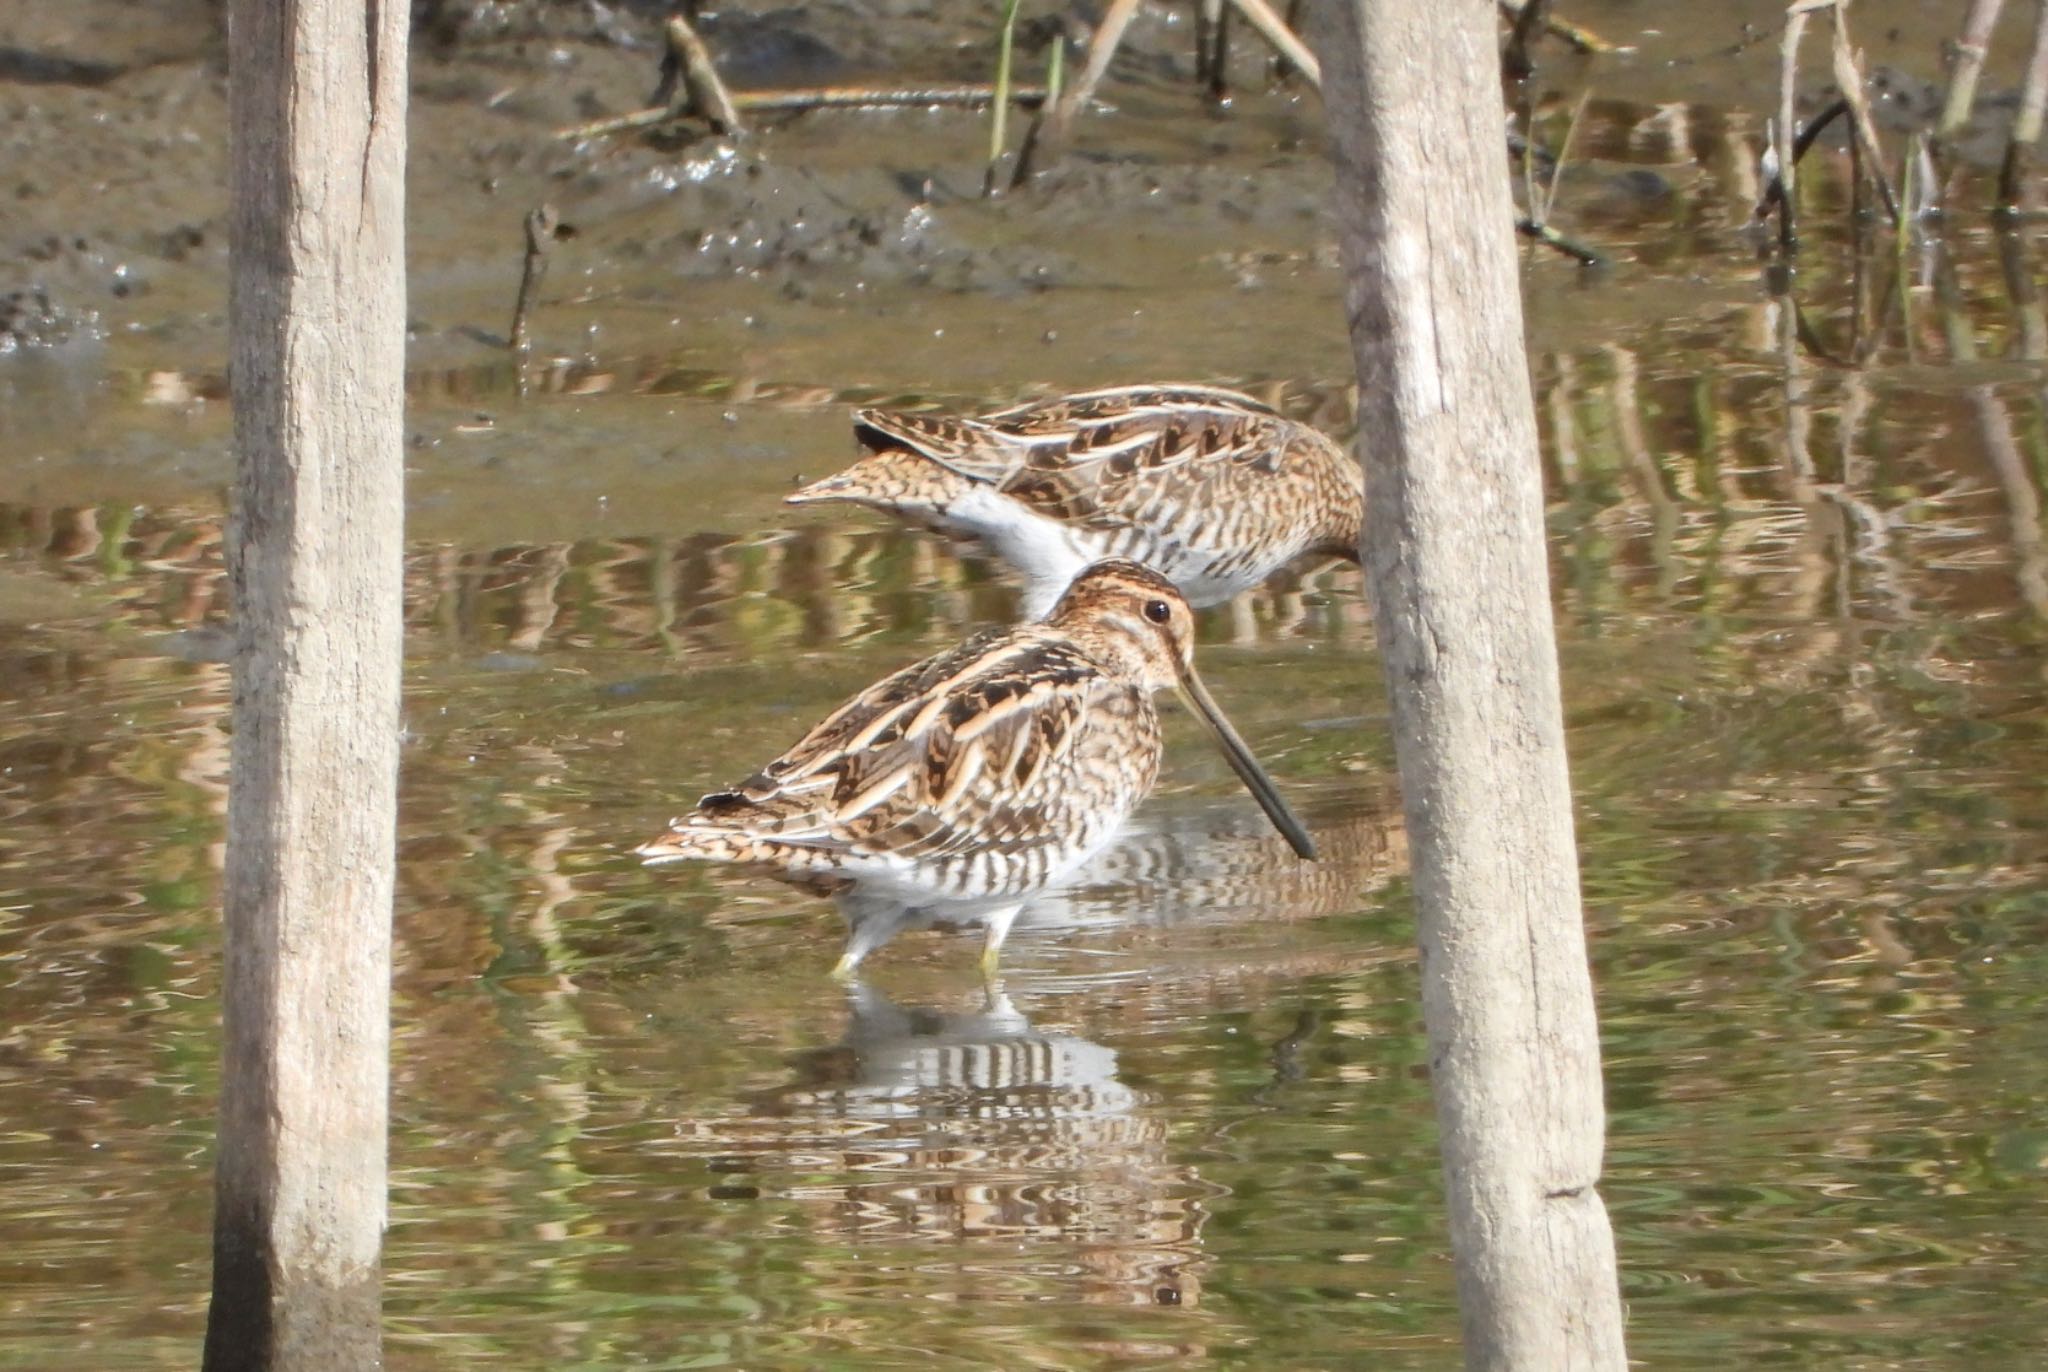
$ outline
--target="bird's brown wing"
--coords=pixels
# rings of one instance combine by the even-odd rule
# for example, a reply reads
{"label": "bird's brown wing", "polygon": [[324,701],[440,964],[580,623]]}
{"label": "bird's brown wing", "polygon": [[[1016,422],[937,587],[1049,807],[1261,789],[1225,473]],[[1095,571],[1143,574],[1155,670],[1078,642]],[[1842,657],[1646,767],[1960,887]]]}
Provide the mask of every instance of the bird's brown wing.
{"label": "bird's brown wing", "polygon": [[994,631],[878,682],[828,717],[782,756],[731,790],[708,795],[682,824],[712,825],[769,842],[842,853],[931,858],[1015,842],[1031,825],[1031,798],[1073,744],[1098,692],[1130,690],[1110,682],[1095,664],[1066,644],[1048,641],[1027,629]]}

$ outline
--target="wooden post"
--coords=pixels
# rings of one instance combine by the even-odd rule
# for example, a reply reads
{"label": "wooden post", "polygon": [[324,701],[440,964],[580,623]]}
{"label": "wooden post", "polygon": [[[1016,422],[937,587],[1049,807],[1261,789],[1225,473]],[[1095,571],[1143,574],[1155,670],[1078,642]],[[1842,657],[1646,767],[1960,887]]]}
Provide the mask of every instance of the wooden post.
{"label": "wooden post", "polygon": [[1596,1022],[1584,942],[1544,540],[1543,496],[1522,318],[1493,3],[1488,0],[1320,0],[1315,17],[1334,152],[1347,310],[1360,387],[1369,519],[1363,548],[1387,676],[1413,861],[1423,1000],[1439,1119],[1468,1368],[1523,1372],[1625,1368],[1613,1239],[1599,1191],[1604,1119]]}
{"label": "wooden post", "polygon": [[204,1353],[205,1369],[356,1369],[380,1366],[380,1250],[385,1211],[388,1007],[402,595],[403,189],[408,5],[392,0],[233,0],[230,18],[231,361],[237,476],[228,555],[235,614],[234,702],[225,883],[224,1065],[216,1185],[213,1288]]}

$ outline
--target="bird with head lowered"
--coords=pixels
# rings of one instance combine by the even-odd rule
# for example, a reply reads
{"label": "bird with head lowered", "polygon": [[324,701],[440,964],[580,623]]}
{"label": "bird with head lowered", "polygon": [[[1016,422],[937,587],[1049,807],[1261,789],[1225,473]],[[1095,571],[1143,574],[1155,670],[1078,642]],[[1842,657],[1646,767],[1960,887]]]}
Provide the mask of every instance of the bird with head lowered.
{"label": "bird with head lowered", "polygon": [[696,860],[744,864],[806,890],[837,896],[850,933],[835,975],[849,976],[862,959],[904,927],[928,923],[985,923],[984,974],[992,977],[1003,941],[1022,906],[1103,849],[1155,783],[1164,741],[1152,693],[1172,687],[1209,730],[1233,769],[1300,857],[1314,857],[1313,841],[1194,671],[1194,614],[1169,580],[1133,562],[1111,561],[1091,566],[1076,579],[1044,620],[982,633],[877,682],[834,711],[785,753],[734,787],[710,794],[636,851],[648,864]]}

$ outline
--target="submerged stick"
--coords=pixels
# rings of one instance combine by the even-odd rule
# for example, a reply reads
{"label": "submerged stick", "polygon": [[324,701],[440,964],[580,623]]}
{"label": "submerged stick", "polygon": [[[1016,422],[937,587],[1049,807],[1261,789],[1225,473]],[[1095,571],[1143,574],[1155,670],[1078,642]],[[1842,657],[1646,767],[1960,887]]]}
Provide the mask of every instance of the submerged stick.
{"label": "submerged stick", "polygon": [[2027,258],[2027,244],[2016,226],[2009,223],[2001,226],[1996,238],[2004,282],[2017,324],[2020,358],[2037,362],[2048,358],[2048,312],[2044,312],[2040,291],[2035,284]]}
{"label": "submerged stick", "polygon": [[2041,502],[2028,461],[2020,446],[2012,417],[1993,386],[1983,385],[1970,388],[1968,395],[1976,414],[1981,447],[1998,478],[2008,504],[2010,537],[2015,555],[2015,580],[2020,592],[2037,616],[2048,619],[2048,550],[2044,550],[2041,529]]}
{"label": "submerged stick", "polygon": [[[840,87],[744,91],[733,93],[735,106],[745,112],[798,112],[816,109],[874,109],[948,107],[974,108],[992,103],[996,97],[994,85],[982,83],[957,83],[907,87]],[[1048,98],[1045,87],[1012,85],[1008,103],[1027,109],[1039,108]]]}
{"label": "submerged stick", "polygon": [[2042,133],[2044,108],[2048,108],[2048,0],[2037,0],[2037,12],[2033,47],[2022,90],[2021,102],[2002,163],[1998,191],[2000,208],[2015,212],[2021,205],[2024,174],[2033,157],[2033,150]]}
{"label": "submerged stick", "polygon": [[[1300,32],[1304,0],[1290,0],[1283,22],[1290,31]],[[1273,77],[1276,82],[1284,81],[1295,69],[1283,55],[1274,59]]]}
{"label": "submerged stick", "polygon": [[1060,104],[1065,87],[1064,58],[1066,43],[1064,35],[1055,37],[1049,52],[1044,92],[1027,127],[1014,162],[1009,183],[1011,190],[1021,186],[1027,178],[1048,113]]}
{"label": "submerged stick", "polygon": [[1205,86],[1211,98],[1219,102],[1227,98],[1227,24],[1228,8],[1224,0],[1198,0],[1195,10],[1196,30],[1196,82]]}

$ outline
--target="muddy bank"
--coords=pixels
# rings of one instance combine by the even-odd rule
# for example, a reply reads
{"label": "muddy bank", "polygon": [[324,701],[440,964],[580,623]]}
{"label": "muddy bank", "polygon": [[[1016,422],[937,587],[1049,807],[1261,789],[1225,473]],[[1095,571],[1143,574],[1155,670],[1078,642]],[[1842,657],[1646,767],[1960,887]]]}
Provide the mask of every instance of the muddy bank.
{"label": "muddy bank", "polygon": [[[1263,102],[1251,117],[1208,119],[1186,101],[1181,15],[1150,15],[1118,69],[1122,156],[1063,169],[1046,193],[985,207],[979,199],[986,118],[971,112],[922,110],[780,117],[739,147],[695,128],[575,142],[556,130],[644,104],[660,58],[654,6],[420,4],[414,57],[410,202],[416,352],[424,363],[482,356],[507,331],[522,214],[545,199],[574,227],[536,330],[544,346],[565,352],[758,347],[765,329],[804,330],[849,308],[883,314],[934,293],[1014,297],[1080,285],[1137,289],[1267,229],[1265,246],[1304,250],[1321,207],[1323,171],[1313,158],[1287,155],[1313,137],[1317,109],[1298,95]],[[10,143],[11,176],[0,221],[0,292],[21,292],[7,336],[38,344],[97,338],[134,366],[215,366],[223,352],[225,71],[214,5],[147,6],[89,0],[64,17],[20,15],[0,31],[16,79],[0,83],[0,128]],[[740,87],[987,79],[993,34],[983,17],[907,5],[830,5],[709,16],[705,30]]]}
{"label": "muddy bank", "polygon": [[[547,201],[575,232],[557,246],[532,327],[539,355],[590,369],[683,366],[755,384],[933,394],[973,403],[1036,387],[1157,376],[1339,389],[1351,373],[1339,316],[1317,98],[1299,84],[1274,87],[1266,52],[1240,34],[1228,107],[1211,107],[1194,88],[1192,19],[1187,6],[1146,6],[1071,154],[1025,192],[983,199],[988,119],[975,111],[921,109],[776,115],[739,143],[694,126],[576,140],[557,131],[644,105],[658,77],[660,4],[418,2],[412,72],[410,193],[412,362],[419,376],[468,378],[417,393],[495,410],[510,382],[504,359],[526,212]],[[82,0],[69,6],[16,6],[0,22],[0,131],[11,152],[0,200],[0,352],[2,432],[54,459],[85,423],[109,429],[101,445],[215,482],[219,424],[191,413],[221,398],[225,355],[225,69],[218,3]],[[1550,53],[1538,77],[1545,141],[1556,142],[1580,89],[1597,91],[1562,184],[1569,223],[1616,259],[1598,279],[1542,251],[1526,259],[1536,347],[1755,297],[1744,222],[1775,61],[1774,7],[1751,14],[1587,1],[1573,15],[1635,50],[1599,60]],[[875,2],[721,7],[702,26],[738,87],[980,80],[993,71],[994,21],[977,8]],[[1899,2],[1856,12],[1871,62],[1928,78],[1951,17]],[[1036,79],[1054,29],[1085,33],[1088,7],[1029,6],[1020,79]],[[1986,84],[2007,84],[2024,45],[2023,18],[2010,16]],[[434,421],[424,443],[452,435],[467,416]]]}

